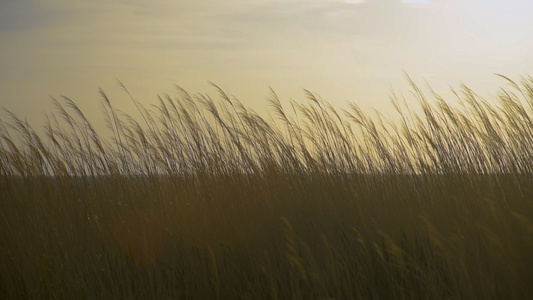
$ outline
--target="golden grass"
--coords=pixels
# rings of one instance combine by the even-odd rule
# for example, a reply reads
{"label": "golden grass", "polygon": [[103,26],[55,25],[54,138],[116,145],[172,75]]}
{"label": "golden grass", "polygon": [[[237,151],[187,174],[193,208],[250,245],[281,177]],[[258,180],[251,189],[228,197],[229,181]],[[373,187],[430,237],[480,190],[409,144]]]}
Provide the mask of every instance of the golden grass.
{"label": "golden grass", "polygon": [[337,110],[317,95],[306,91],[308,102],[290,102],[291,110],[286,110],[273,90],[269,100],[275,120],[252,111],[217,87],[221,101],[216,101],[206,95],[191,95],[179,88],[175,98],[163,97],[151,112],[130,96],[141,117],[139,121],[117,110],[102,90],[102,108],[110,134],[97,132],[72,99],[55,100],[58,113],[50,116],[40,136],[26,121],[7,111],[0,122],[0,293],[2,299],[452,299],[532,299],[533,293],[533,80],[530,76],[516,83],[502,76],[509,83],[493,101],[485,101],[464,85],[456,94],[460,103],[456,107],[432,92],[433,101],[411,80],[413,94],[420,105],[420,114],[393,94],[392,103],[399,115],[396,122],[377,114],[369,115],[352,102],[347,110]]}

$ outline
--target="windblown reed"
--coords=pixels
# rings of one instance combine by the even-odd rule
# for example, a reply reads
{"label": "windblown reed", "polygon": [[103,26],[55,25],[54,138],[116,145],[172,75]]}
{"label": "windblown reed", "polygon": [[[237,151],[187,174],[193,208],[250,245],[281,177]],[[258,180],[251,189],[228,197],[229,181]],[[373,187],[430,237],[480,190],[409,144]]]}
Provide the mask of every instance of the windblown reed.
{"label": "windblown reed", "polygon": [[6,110],[0,125],[0,297],[6,299],[109,299],[113,298],[234,299],[312,299],[316,298],[427,299],[531,299],[533,293],[533,78],[525,77],[518,84],[501,75],[508,85],[490,103],[465,86],[454,92],[460,104],[454,107],[432,91],[433,101],[408,77],[420,109],[419,113],[393,94],[390,101],[398,113],[398,121],[391,121],[378,114],[368,115],[355,103],[340,111],[314,93],[305,90],[307,102],[292,102],[288,111],[273,90],[268,100],[273,116],[260,115],[215,85],[220,101],[203,94],[193,95],[178,87],[176,97],[162,96],[151,110],[129,95],[141,118],[136,119],[116,109],[103,91],[101,103],[110,138],[103,138],[74,102],[68,98],[54,100],[57,112],[49,117],[40,136],[25,120]]}

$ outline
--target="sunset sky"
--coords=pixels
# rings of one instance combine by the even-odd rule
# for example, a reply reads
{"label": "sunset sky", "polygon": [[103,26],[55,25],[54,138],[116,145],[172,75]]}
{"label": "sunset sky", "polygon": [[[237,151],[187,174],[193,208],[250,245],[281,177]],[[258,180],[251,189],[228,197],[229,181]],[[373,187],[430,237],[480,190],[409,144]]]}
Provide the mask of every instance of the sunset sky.
{"label": "sunset sky", "polygon": [[131,104],[115,81],[121,80],[137,100],[147,104],[155,103],[157,94],[174,93],[174,83],[193,93],[199,92],[217,95],[207,81],[212,81],[254,108],[266,107],[269,85],[284,99],[304,99],[303,88],[314,91],[338,107],[345,107],[346,102],[354,101],[363,106],[386,110],[390,107],[388,97],[391,89],[407,94],[404,70],[419,82],[428,81],[437,91],[447,91],[449,86],[457,87],[462,80],[483,95],[489,95],[506,83],[492,74],[501,73],[514,79],[533,74],[533,0],[274,0],[63,0],[0,0],[0,105],[28,119],[33,126],[40,127],[44,111],[52,112],[53,106],[50,97],[68,96],[79,104],[95,122],[101,120],[98,89],[103,88],[118,107],[130,112]]}

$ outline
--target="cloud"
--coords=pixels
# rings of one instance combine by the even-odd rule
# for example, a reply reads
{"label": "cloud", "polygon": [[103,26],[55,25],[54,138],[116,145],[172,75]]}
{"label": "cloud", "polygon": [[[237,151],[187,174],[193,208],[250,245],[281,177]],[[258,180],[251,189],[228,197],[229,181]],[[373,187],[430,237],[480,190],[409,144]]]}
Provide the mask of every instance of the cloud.
{"label": "cloud", "polygon": [[345,4],[346,3],[354,5],[357,5],[362,4],[368,1],[364,0],[345,0]]}
{"label": "cloud", "polygon": [[409,4],[429,4],[432,3],[428,0],[402,0],[402,3]]}

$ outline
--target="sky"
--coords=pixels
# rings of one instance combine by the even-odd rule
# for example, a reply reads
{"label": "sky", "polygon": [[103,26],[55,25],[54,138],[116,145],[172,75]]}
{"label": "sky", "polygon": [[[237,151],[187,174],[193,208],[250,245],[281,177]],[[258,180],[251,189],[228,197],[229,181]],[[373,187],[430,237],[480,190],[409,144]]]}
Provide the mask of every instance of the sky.
{"label": "sky", "polygon": [[117,83],[117,79],[123,82],[137,100],[146,105],[156,103],[158,94],[176,95],[174,85],[178,85],[193,93],[206,93],[216,96],[218,92],[207,83],[211,81],[256,110],[267,109],[266,99],[271,86],[283,100],[303,101],[305,88],[317,93],[337,107],[345,108],[347,102],[355,102],[364,107],[372,107],[386,112],[390,109],[389,96],[392,90],[409,96],[404,71],[419,83],[427,82],[438,91],[444,93],[464,82],[482,95],[489,95],[506,83],[493,74],[500,73],[514,79],[533,74],[533,1],[528,0],[275,0],[35,0],[0,0],[0,105],[27,119],[35,128],[42,124],[44,114],[54,112],[51,97],[67,96],[76,102],[93,122],[101,122],[99,87],[107,93],[114,105],[128,112],[135,111],[130,101]]}

